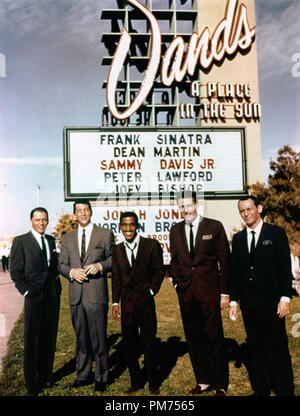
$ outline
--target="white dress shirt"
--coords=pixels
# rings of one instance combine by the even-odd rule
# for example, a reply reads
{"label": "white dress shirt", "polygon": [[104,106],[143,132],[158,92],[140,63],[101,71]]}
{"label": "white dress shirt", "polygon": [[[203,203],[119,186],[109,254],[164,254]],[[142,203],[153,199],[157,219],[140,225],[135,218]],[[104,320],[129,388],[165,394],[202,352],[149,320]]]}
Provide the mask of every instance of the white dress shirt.
{"label": "white dress shirt", "polygon": [[[82,226],[78,225],[78,235],[78,240],[79,253],[81,256],[81,250],[82,240],[83,228],[85,231],[85,246],[86,252],[87,252],[91,236],[93,229],[93,223],[90,222],[86,227],[80,227]],[[71,282],[74,280],[72,276],[72,270],[74,269],[71,269],[69,273],[69,275]],[[102,272],[102,265],[99,263],[98,263],[100,267],[100,272]]]}
{"label": "white dress shirt", "polygon": [[133,241],[132,242],[124,241],[124,244],[127,256],[130,266],[132,266],[131,261],[131,254],[133,249],[134,258],[136,258],[139,244],[140,240],[140,236],[138,233],[137,235]]}
{"label": "white dress shirt", "polygon": [[185,228],[186,238],[188,246],[189,252],[190,250],[190,224],[194,225],[193,226],[192,228],[193,232],[194,246],[195,248],[195,242],[198,228],[201,218],[199,214],[197,214],[197,215],[193,221],[189,223],[187,222],[185,222]]}
{"label": "white dress shirt", "polygon": [[81,248],[82,240],[83,228],[85,231],[85,244],[86,252],[87,252],[93,228],[93,224],[91,222],[85,227],[84,228],[79,225],[78,228],[78,245],[80,253],[81,255]]}
{"label": "white dress shirt", "polygon": [[50,262],[50,251],[47,239],[45,236],[45,234],[42,235],[36,231],[32,228],[31,231],[33,235],[37,241],[42,251],[42,241],[41,237],[43,236],[44,237],[45,247],[46,245],[47,258],[48,266]]}

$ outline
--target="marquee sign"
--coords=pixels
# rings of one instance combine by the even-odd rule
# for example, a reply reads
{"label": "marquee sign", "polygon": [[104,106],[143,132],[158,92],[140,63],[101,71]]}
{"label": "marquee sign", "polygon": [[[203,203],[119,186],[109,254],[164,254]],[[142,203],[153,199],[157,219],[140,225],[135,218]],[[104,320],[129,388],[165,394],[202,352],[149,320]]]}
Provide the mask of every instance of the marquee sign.
{"label": "marquee sign", "polygon": [[172,198],[178,192],[185,189],[194,190],[205,198],[231,198],[246,193],[246,166],[244,129],[234,128],[227,129],[167,128],[154,129],[144,128],[136,129],[130,128],[114,129],[80,128],[64,128],[65,200],[72,200],[77,197],[88,198],[92,200],[143,199]]}
{"label": "marquee sign", "polygon": [[201,33],[192,32],[187,45],[181,35],[175,36],[168,46],[161,59],[162,43],[160,26],[154,14],[145,6],[137,0],[126,0],[128,4],[132,6],[143,14],[150,28],[151,39],[148,65],[139,89],[134,98],[125,110],[121,111],[118,106],[116,99],[119,79],[130,49],[132,38],[129,32],[123,28],[109,71],[106,90],[108,107],[112,116],[119,120],[127,119],[139,110],[147,98],[154,84],[157,73],[160,67],[160,81],[166,88],[175,83],[183,82],[187,75],[193,77],[197,69],[208,70],[215,64],[221,64],[224,58],[233,59],[238,52],[247,53],[255,39],[256,28],[249,25],[246,6],[237,0],[228,0],[225,10],[224,18],[219,22],[211,34],[209,27],[204,27]]}

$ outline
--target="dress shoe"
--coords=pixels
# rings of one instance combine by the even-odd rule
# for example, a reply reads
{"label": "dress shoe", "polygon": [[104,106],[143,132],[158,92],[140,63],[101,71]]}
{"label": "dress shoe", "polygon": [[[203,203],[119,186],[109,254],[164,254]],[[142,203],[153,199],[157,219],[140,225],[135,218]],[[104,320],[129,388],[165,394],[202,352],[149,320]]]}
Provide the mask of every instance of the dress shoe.
{"label": "dress shoe", "polygon": [[151,394],[156,395],[158,395],[160,392],[159,388],[156,386],[149,386],[149,390]]}
{"label": "dress shoe", "polygon": [[103,382],[100,382],[96,381],[95,384],[95,389],[94,387],[95,392],[103,392],[105,391],[107,387],[107,383]]}
{"label": "dress shoe", "polygon": [[126,394],[131,394],[138,391],[139,390],[143,388],[141,385],[133,385],[127,390],[123,392]]}
{"label": "dress shoe", "polygon": [[76,381],[72,384],[72,388],[76,388],[86,386],[90,384],[90,381],[88,380],[74,380]]}
{"label": "dress shoe", "polygon": [[31,387],[27,388],[27,395],[30,396],[36,396],[40,393],[40,389],[38,387],[34,386],[35,387]]}
{"label": "dress shoe", "polygon": [[45,382],[39,383],[40,388],[43,389],[47,389],[54,388],[58,387],[58,383],[57,383],[53,381],[47,381],[49,382]]}
{"label": "dress shoe", "polygon": [[189,394],[195,395],[200,394],[204,394],[202,393],[211,391],[211,386],[206,387],[208,388],[202,389],[201,386],[197,384],[194,388],[189,391]]}
{"label": "dress shoe", "polygon": [[219,397],[223,396],[226,396],[226,393],[224,389],[219,389],[215,390],[215,392],[214,396],[221,396]]}

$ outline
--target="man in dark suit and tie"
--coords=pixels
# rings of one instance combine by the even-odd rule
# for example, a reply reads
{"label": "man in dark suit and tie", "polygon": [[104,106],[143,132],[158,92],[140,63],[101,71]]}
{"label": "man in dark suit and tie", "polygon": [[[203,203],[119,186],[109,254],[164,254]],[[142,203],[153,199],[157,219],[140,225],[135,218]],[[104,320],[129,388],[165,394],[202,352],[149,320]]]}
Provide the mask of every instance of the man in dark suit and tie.
{"label": "man in dark suit and tie", "polygon": [[197,383],[195,387],[190,390],[190,394],[201,394],[210,390],[214,390],[217,397],[226,395],[228,384],[228,363],[226,359],[224,348],[224,339],[221,315],[221,309],[228,307],[229,297],[228,283],[230,262],[230,250],[225,231],[221,222],[200,216],[197,211],[196,192],[184,191],[177,196],[178,206],[184,220],[172,226],[170,233],[171,262],[170,273],[178,295],[183,325],[191,361]]}
{"label": "man in dark suit and tie", "polygon": [[107,281],[107,274],[111,269],[111,256],[114,243],[114,237],[111,231],[91,224],[92,210],[89,200],[79,200],[74,202],[73,211],[79,225],[77,229],[65,234],[62,239],[59,261],[59,272],[69,280],[69,299],[72,322],[77,337],[76,354],[76,366],[77,378],[73,385],[74,389],[90,383],[92,366],[92,362],[95,361],[95,391],[105,391],[108,379],[108,355],[106,342],[107,334],[108,292]]}
{"label": "man in dark suit and tie", "polygon": [[57,268],[57,256],[54,237],[44,234],[48,224],[48,213],[45,208],[37,207],[31,211],[30,217],[32,228],[28,233],[14,238],[11,251],[11,264],[10,273],[17,289],[25,297],[24,308],[24,369],[25,383],[29,395],[35,395],[44,387],[54,387],[51,379],[55,352],[59,314],[61,286]]}
{"label": "man in dark suit and tie", "polygon": [[137,232],[138,224],[138,216],[133,212],[123,212],[120,218],[120,227],[126,241],[121,243],[114,248],[112,260],[112,295],[113,305],[112,312],[114,319],[120,320],[120,313],[119,302],[121,298],[121,322],[124,350],[128,364],[132,386],[124,393],[131,394],[142,388],[144,384],[139,364],[139,339],[141,339],[145,358],[145,366],[149,381],[149,389],[151,394],[159,394],[158,382],[156,373],[155,340],[157,325],[154,297],[159,290],[164,276],[162,249],[158,241],[140,236]]}
{"label": "man in dark suit and tie", "polygon": [[238,202],[238,208],[241,216],[246,224],[246,228],[234,235],[232,245],[232,269],[230,289],[230,317],[235,320],[237,316],[237,304],[239,300],[247,337],[247,343],[249,354],[249,371],[250,381],[254,391],[254,396],[269,396],[272,390],[276,395],[294,395],[293,374],[285,325],[285,317],[289,312],[290,300],[292,296],[292,278],[289,246],[287,236],[281,227],[265,223],[261,220],[262,206],[256,196],[247,196]]}

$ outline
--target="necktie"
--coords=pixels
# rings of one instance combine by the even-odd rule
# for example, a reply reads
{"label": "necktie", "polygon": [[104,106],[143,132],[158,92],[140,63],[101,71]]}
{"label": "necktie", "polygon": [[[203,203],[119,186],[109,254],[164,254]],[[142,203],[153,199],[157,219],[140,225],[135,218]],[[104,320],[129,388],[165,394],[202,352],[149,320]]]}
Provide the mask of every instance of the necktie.
{"label": "necktie", "polygon": [[252,262],[254,257],[255,243],[255,231],[251,231],[252,237],[250,248],[250,256]]}
{"label": "necktie", "polygon": [[192,227],[193,229],[193,224],[190,224],[190,254],[192,258],[194,254],[194,240],[193,231]]}
{"label": "necktie", "polygon": [[41,236],[42,246],[42,250],[43,254],[47,260],[47,254],[46,247],[44,239],[44,236]]}
{"label": "necktie", "polygon": [[85,258],[86,252],[86,244],[85,229],[83,229],[82,234],[81,251],[81,255],[80,259],[82,265],[83,263]]}
{"label": "necktie", "polygon": [[131,267],[135,266],[134,265],[135,259],[134,255],[134,251],[136,247],[137,243],[135,243],[133,248],[130,248],[128,244],[126,244],[126,246],[131,252]]}

